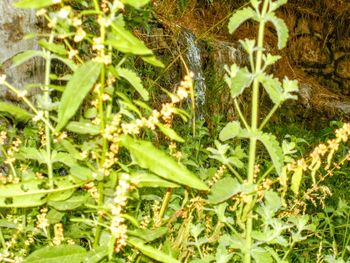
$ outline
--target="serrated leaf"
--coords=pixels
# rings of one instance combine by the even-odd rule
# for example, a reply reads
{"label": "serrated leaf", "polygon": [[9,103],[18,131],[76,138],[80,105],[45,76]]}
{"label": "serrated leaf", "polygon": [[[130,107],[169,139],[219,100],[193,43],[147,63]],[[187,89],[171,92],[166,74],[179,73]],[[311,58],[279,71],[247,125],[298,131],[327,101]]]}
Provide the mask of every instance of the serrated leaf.
{"label": "serrated leaf", "polygon": [[47,56],[45,53],[45,52],[37,50],[28,50],[18,54],[13,57],[12,58],[12,63],[11,68],[15,67],[22,64],[23,63],[34,57],[42,57],[46,60]]}
{"label": "serrated leaf", "polygon": [[244,39],[239,41],[245,51],[249,54],[251,54],[254,50],[256,42],[255,39]]}
{"label": "serrated leaf", "polygon": [[184,141],[185,143],[184,139],[179,136],[172,128],[164,126],[163,124],[159,123],[156,124],[160,131],[172,140],[183,143]]}
{"label": "serrated leaf", "polygon": [[234,13],[230,19],[228,26],[230,35],[231,34],[236,31],[237,28],[243,23],[247,20],[248,20],[255,17],[256,16],[256,12],[250,7],[246,7],[246,8],[241,9]]}
{"label": "serrated leaf", "polygon": [[17,121],[21,122],[25,122],[30,120],[33,116],[33,115],[24,109],[11,103],[4,102],[0,102],[0,112],[3,112],[12,115]]}
{"label": "serrated leaf", "polygon": [[120,139],[121,145],[128,149],[132,155],[135,161],[139,165],[143,168],[148,169],[159,176],[172,181],[200,190],[208,190],[207,184],[205,184],[191,172],[182,164],[176,161],[172,158],[162,151],[156,148],[151,142],[139,140],[134,139],[127,135],[123,135]]}
{"label": "serrated leaf", "polygon": [[287,0],[277,0],[275,1],[271,1],[270,4],[270,11],[274,11],[280,7],[281,6],[287,3]]}
{"label": "serrated leaf", "polygon": [[275,14],[271,13],[270,13],[266,15],[266,19],[272,23],[273,23],[274,26],[277,32],[278,38],[278,48],[281,49],[285,47],[288,39],[289,33],[288,27],[287,26],[283,20],[275,16]]}
{"label": "serrated leaf", "polygon": [[283,100],[283,92],[282,87],[280,82],[277,78],[273,78],[271,75],[267,75],[263,73],[259,76],[259,80],[262,84],[264,88],[268,94],[273,103],[279,105]]}
{"label": "serrated leaf", "polygon": [[24,8],[37,9],[45,7],[56,4],[61,2],[62,1],[52,0],[22,0],[15,3],[15,7],[18,8]]}
{"label": "serrated leaf", "polygon": [[70,172],[73,177],[81,181],[87,181],[94,180],[95,178],[94,174],[89,168],[77,165],[70,168]]}
{"label": "serrated leaf", "polygon": [[119,76],[127,80],[136,90],[142,97],[144,100],[148,101],[149,99],[149,94],[147,90],[143,87],[142,82],[138,75],[133,71],[129,69],[123,68],[117,68],[117,73],[118,71]]}
{"label": "serrated leaf", "polygon": [[71,117],[73,117],[76,112],[86,96],[89,92],[100,74],[101,64],[97,63],[93,61],[89,61],[78,68],[68,83],[63,93],[58,111],[58,119],[56,129],[56,131],[60,131],[67,123]]}
{"label": "serrated leaf", "polygon": [[23,147],[19,150],[21,151],[17,154],[16,155],[17,158],[25,160],[25,159],[29,159],[38,161],[40,163],[47,163],[48,161],[46,151],[31,147]]}
{"label": "serrated leaf", "polygon": [[301,166],[298,166],[293,173],[291,180],[291,190],[295,193],[293,194],[298,195],[301,182],[303,173],[303,170]]}
{"label": "serrated leaf", "polygon": [[80,121],[81,122],[72,121],[71,123],[70,121],[66,127],[66,129],[72,132],[74,132],[78,134],[83,134],[96,135],[100,133],[100,127],[97,125],[90,123],[92,122],[88,122]]}
{"label": "serrated leaf", "polygon": [[276,63],[276,62],[282,57],[278,55],[266,54],[268,55],[264,55],[265,66],[268,66]]}
{"label": "serrated leaf", "polygon": [[133,184],[140,188],[145,187],[159,188],[160,187],[171,188],[180,187],[180,185],[174,183],[163,179],[156,175],[148,172],[142,171],[135,171],[137,172],[133,172],[130,174],[130,178]]}
{"label": "serrated leaf", "polygon": [[145,44],[126,29],[115,22],[111,24],[114,32],[108,35],[108,39],[106,42],[106,44],[110,45],[116,49],[124,53],[129,53],[137,55],[153,55],[153,52],[145,46]]}
{"label": "serrated leaf", "polygon": [[263,143],[269,154],[278,175],[281,175],[283,166],[283,162],[284,158],[282,149],[277,140],[275,136],[271,134],[259,132],[256,137],[259,140]]}
{"label": "serrated leaf", "polygon": [[241,131],[241,127],[239,122],[237,121],[233,121],[235,122],[230,122],[226,124],[226,125],[221,131],[219,135],[219,139],[222,141],[224,141],[235,138],[237,136],[238,136]]}
{"label": "serrated leaf", "polygon": [[64,164],[70,167],[77,165],[77,163],[76,161],[71,154],[63,152],[57,152],[53,151],[52,153],[51,160],[52,163],[59,162]]}
{"label": "serrated leaf", "polygon": [[[247,68],[243,68],[241,69],[240,69],[236,72],[231,71],[232,75],[231,76],[225,75],[225,81],[229,86],[231,92],[231,96],[234,98],[241,94],[242,94],[245,89],[246,88],[250,86],[253,80],[253,75],[249,72]],[[233,66],[231,69],[232,70]]]}
{"label": "serrated leaf", "polygon": [[77,245],[60,245],[56,246],[50,246],[37,249],[26,258],[24,259],[23,263],[74,263],[83,262],[84,259],[87,253],[84,248]]}
{"label": "serrated leaf", "polygon": [[135,238],[128,238],[127,242],[131,245],[138,249],[142,253],[147,256],[157,261],[165,263],[179,263],[181,262],[177,260],[161,251],[161,250],[154,248],[151,246],[144,244],[144,242],[139,239]]}
{"label": "serrated leaf", "polygon": [[128,5],[129,5],[135,8],[140,8],[149,3],[150,0],[121,0],[122,3]]}
{"label": "serrated leaf", "polygon": [[236,178],[226,177],[222,179],[221,179],[212,186],[208,199],[208,202],[214,204],[220,203],[230,198],[234,195],[238,193],[242,190],[241,185]]}

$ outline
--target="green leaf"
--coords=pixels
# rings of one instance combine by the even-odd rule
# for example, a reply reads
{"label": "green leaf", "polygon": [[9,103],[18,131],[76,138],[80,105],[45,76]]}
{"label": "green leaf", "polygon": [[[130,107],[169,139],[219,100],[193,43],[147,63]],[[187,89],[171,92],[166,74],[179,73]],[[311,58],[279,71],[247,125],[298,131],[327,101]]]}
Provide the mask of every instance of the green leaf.
{"label": "green leaf", "polygon": [[287,3],[287,0],[277,0],[273,2],[271,0],[270,5],[270,11],[275,11],[277,9],[281,6]]}
{"label": "green leaf", "polygon": [[151,142],[139,140],[134,139],[127,135],[123,135],[120,139],[121,145],[128,149],[134,158],[135,162],[143,168],[148,169],[159,176],[172,181],[200,190],[208,190],[207,184],[205,184],[191,172],[183,165],[172,158],[162,151],[156,148]]}
{"label": "green leaf", "polygon": [[52,0],[20,0],[22,1],[18,1],[15,5],[16,8],[24,8],[37,9],[45,7],[56,4],[61,2],[62,1]]}
{"label": "green leaf", "polygon": [[267,66],[275,64],[281,57],[282,56],[276,55],[266,54],[268,55],[263,55],[264,63],[265,61],[265,66]]}
{"label": "green leaf", "polygon": [[122,3],[128,5],[129,5],[135,8],[140,8],[149,3],[150,0],[121,0]]}
{"label": "green leaf", "polygon": [[132,182],[139,188],[142,187],[147,187],[160,188],[158,187],[172,188],[179,187],[179,185],[169,181],[165,180],[154,174],[142,171],[136,171],[138,172],[133,172],[130,174]]}
{"label": "green leaf", "polygon": [[293,194],[298,195],[301,182],[303,173],[303,168],[300,166],[298,166],[294,172],[291,179],[291,190],[295,193]]}
{"label": "green leaf", "polygon": [[56,44],[54,43],[50,43],[43,39],[42,39],[37,42],[41,45],[40,46],[54,53],[61,55],[65,55],[68,53],[63,45]]}
{"label": "green leaf", "polygon": [[266,19],[271,22],[272,22],[274,26],[276,29],[278,37],[278,48],[281,49],[285,47],[288,39],[289,33],[289,32],[288,28],[283,20],[277,17],[276,17],[274,13],[270,13],[266,15]]}
{"label": "green leaf", "polygon": [[81,195],[74,195],[68,199],[61,201],[50,201],[49,200],[48,205],[59,211],[62,211],[73,210],[81,206],[86,202],[87,198],[87,196]]}
{"label": "green leaf", "polygon": [[154,248],[151,246],[144,244],[144,242],[139,239],[135,238],[128,238],[127,242],[139,250],[145,255],[157,261],[165,263],[179,263],[181,262],[166,254],[158,249]]}
{"label": "green leaf", "polygon": [[89,61],[78,68],[68,83],[63,93],[58,111],[58,121],[56,131],[60,131],[66,124],[73,115],[74,115],[86,96],[89,92],[97,79],[100,73],[101,68],[101,64],[97,63],[93,61]]}
{"label": "green leaf", "polygon": [[31,207],[40,206],[46,203],[48,196],[54,193],[69,191],[69,192],[73,189],[80,187],[83,184],[76,184],[72,177],[64,177],[55,179],[54,184],[54,188],[50,189],[49,185],[47,180],[43,179],[35,179],[30,181],[22,182],[15,184],[8,184],[0,186],[0,207]]}
{"label": "green leaf", "polygon": [[220,203],[230,198],[234,195],[242,191],[241,185],[236,178],[228,177],[224,177],[214,184],[211,190],[208,198],[208,202],[214,204]]}
{"label": "green leaf", "polygon": [[[106,257],[108,254],[108,250],[106,246],[102,246],[98,247],[89,251],[86,255],[83,261],[81,262],[86,263],[97,263],[102,262],[102,259]],[[73,262],[68,262],[71,263],[75,263]]]}
{"label": "green leaf", "polygon": [[228,85],[230,89],[231,92],[231,96],[234,98],[241,94],[242,94],[245,89],[246,88],[250,86],[253,80],[253,75],[249,72],[247,68],[240,69],[237,65],[233,64],[229,72],[229,75],[225,75],[225,81]]}
{"label": "green leaf", "polygon": [[63,152],[58,152],[54,151],[52,152],[51,161],[52,163],[59,162],[64,164],[70,167],[77,165],[77,163],[76,161],[71,154]]}
{"label": "green leaf", "polygon": [[222,141],[224,141],[235,138],[237,136],[238,136],[241,131],[241,127],[239,122],[237,121],[233,121],[235,122],[230,122],[226,124],[226,125],[221,131],[219,135],[219,139]]}
{"label": "green leaf", "polygon": [[256,247],[254,248],[253,248],[251,253],[253,258],[254,258],[255,262],[264,263],[273,263],[273,261],[272,257],[271,257],[269,252],[267,252],[264,248],[260,247]]}
{"label": "green leaf", "polygon": [[84,182],[85,181],[89,181],[95,179],[94,176],[95,178],[94,174],[89,168],[77,165],[70,168],[70,172],[73,177],[79,180]]}
{"label": "green leaf", "polygon": [[38,249],[31,253],[28,257],[24,259],[23,263],[79,263],[83,261],[87,253],[83,247],[76,245],[60,245],[58,246],[50,246]]}
{"label": "green leaf", "polygon": [[271,134],[259,132],[258,136],[257,134],[257,139],[261,141],[264,145],[268,152],[271,158],[273,164],[278,174],[281,175],[284,161],[284,158],[282,149],[277,140],[275,136]]}
{"label": "green leaf", "polygon": [[112,22],[112,27],[114,32],[108,35],[108,40],[107,38],[106,44],[110,45],[116,49],[124,53],[129,53],[137,55],[153,55],[153,52],[145,46],[145,44],[122,26],[121,26],[114,22],[113,24]]}
{"label": "green leaf", "polygon": [[72,132],[79,134],[83,134],[96,135],[100,133],[100,127],[97,125],[92,124],[91,122],[87,122],[81,121],[80,122],[72,121],[71,123],[70,121],[66,127],[66,129]]}
{"label": "green leaf", "polygon": [[11,66],[12,68],[22,64],[23,63],[34,57],[38,57],[37,56],[42,57],[45,59],[47,58],[47,54],[46,56],[45,52],[37,50],[28,50],[23,52],[22,52],[16,55],[12,58],[12,64]]}
{"label": "green leaf", "polygon": [[46,151],[31,147],[23,147],[19,150],[21,151],[15,156],[19,159],[26,160],[24,159],[29,159],[38,161],[40,163],[46,163],[49,161],[47,157]]}
{"label": "green leaf", "polygon": [[255,17],[256,16],[256,12],[250,7],[246,7],[246,8],[241,9],[234,13],[230,19],[228,26],[229,30],[230,35],[231,34],[236,31],[237,28],[243,23],[247,20],[248,20]]}
{"label": "green leaf", "polygon": [[184,139],[179,136],[174,130],[169,127],[167,127],[160,123],[156,123],[157,126],[163,134],[164,134],[172,140],[183,143],[184,141],[185,143]]}
{"label": "green leaf", "polygon": [[143,87],[141,80],[137,74],[133,71],[129,69],[123,68],[117,68],[117,69],[119,76],[127,80],[136,90],[142,97],[144,100],[148,101],[149,99],[149,94],[147,90]]}
{"label": "green leaf", "polygon": [[160,228],[152,229],[144,229],[128,230],[128,235],[131,235],[140,238],[146,242],[151,242],[167,234],[168,230],[168,228],[166,227],[158,227]]}
{"label": "green leaf", "polygon": [[140,57],[146,62],[157,67],[164,68],[164,64],[154,56],[144,56]]}
{"label": "green leaf", "polygon": [[273,78],[271,75],[267,75],[263,73],[259,76],[259,80],[262,84],[264,88],[268,94],[271,100],[272,100],[274,104],[278,105],[282,103],[284,99],[283,98],[283,92],[282,87],[280,82],[277,78]]}
{"label": "green leaf", "polygon": [[33,116],[32,114],[23,109],[22,108],[10,103],[4,102],[0,102],[0,112],[4,112],[9,114],[13,116],[17,121],[21,122],[25,122],[30,120]]}
{"label": "green leaf", "polygon": [[[72,71],[77,71],[75,70],[79,67],[74,63],[74,61],[69,59],[63,58],[54,54],[51,54],[51,58],[54,59],[56,59],[62,62],[68,66]],[[64,78],[62,77],[59,79],[64,80]],[[67,75],[64,77],[69,76],[71,75]]]}

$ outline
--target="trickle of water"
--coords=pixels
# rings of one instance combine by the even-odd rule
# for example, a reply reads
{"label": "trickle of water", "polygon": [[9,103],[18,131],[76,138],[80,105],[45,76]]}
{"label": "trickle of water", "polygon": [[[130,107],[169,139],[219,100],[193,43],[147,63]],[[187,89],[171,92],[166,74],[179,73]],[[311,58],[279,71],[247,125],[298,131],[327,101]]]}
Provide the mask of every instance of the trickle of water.
{"label": "trickle of water", "polygon": [[195,95],[196,115],[197,119],[204,119],[204,105],[206,101],[206,95],[205,97],[207,86],[206,88],[205,78],[203,73],[201,57],[201,53],[200,49],[196,43],[196,38],[194,34],[190,31],[186,29],[183,30],[183,35],[186,46],[186,51],[185,55],[187,59],[188,63],[188,67],[190,71],[194,73],[194,89]]}

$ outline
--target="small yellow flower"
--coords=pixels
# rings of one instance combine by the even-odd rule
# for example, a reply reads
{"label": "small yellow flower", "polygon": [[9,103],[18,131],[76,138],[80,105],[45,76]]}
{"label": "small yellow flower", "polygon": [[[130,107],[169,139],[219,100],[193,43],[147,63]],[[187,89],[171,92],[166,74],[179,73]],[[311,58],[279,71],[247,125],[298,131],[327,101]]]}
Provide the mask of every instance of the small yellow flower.
{"label": "small yellow flower", "polygon": [[79,27],[77,30],[76,34],[74,38],[75,43],[76,42],[80,42],[86,37],[86,33],[83,29],[82,27]]}
{"label": "small yellow flower", "polygon": [[6,79],[6,75],[4,74],[2,75],[0,75],[0,85],[4,84]]}

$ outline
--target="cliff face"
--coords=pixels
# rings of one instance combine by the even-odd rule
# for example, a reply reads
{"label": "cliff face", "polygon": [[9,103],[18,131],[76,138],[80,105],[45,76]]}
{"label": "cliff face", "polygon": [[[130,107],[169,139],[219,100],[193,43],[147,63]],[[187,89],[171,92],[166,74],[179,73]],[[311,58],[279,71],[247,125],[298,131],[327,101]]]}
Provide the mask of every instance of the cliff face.
{"label": "cliff face", "polygon": [[[32,60],[16,68],[11,68],[11,57],[26,50],[31,50],[39,48],[35,38],[29,39],[24,39],[26,34],[35,32],[37,31],[35,11],[31,10],[26,10],[14,9],[13,4],[17,1],[13,0],[2,0],[0,3],[0,37],[1,41],[0,50],[0,72],[1,74],[5,73],[9,82],[20,89],[31,83],[38,83],[42,82],[43,75],[42,74],[42,62],[37,59]],[[11,100],[16,100],[16,98],[14,97],[3,88],[0,87],[0,97],[4,97]]]}
{"label": "cliff face", "polygon": [[[273,27],[268,25],[266,32],[266,48],[273,53],[277,53],[283,57],[273,69],[275,75],[281,78],[287,76],[291,79],[299,80],[301,90],[298,102],[289,105],[296,108],[293,113],[300,118],[312,121],[312,119],[324,119],[326,125],[328,120],[336,118],[350,119],[350,29],[349,25],[350,19],[350,2],[341,0],[289,0],[287,4],[279,10],[278,16],[285,20],[290,32],[288,46],[283,51],[276,50],[276,33]],[[256,27],[253,23],[247,23],[242,26],[232,35],[228,34],[227,25],[231,13],[236,9],[244,5],[248,1],[230,1],[220,0],[212,1],[196,0],[188,1],[181,11],[172,0],[166,1],[155,1],[155,8],[161,27],[160,32],[165,36],[162,41],[168,42],[167,46],[174,51],[174,44],[181,47],[181,43],[169,42],[169,35],[181,42],[178,37],[179,25],[192,31],[197,37],[196,43],[202,51],[204,72],[207,80],[218,73],[224,64],[237,63],[244,64],[245,60],[237,45],[239,39],[255,37]],[[220,98],[220,105],[228,106],[227,93]],[[214,90],[211,94],[217,96],[221,94]],[[208,85],[208,94],[214,86]],[[167,48],[161,48],[164,53]],[[159,45],[152,46],[157,49]]]}

